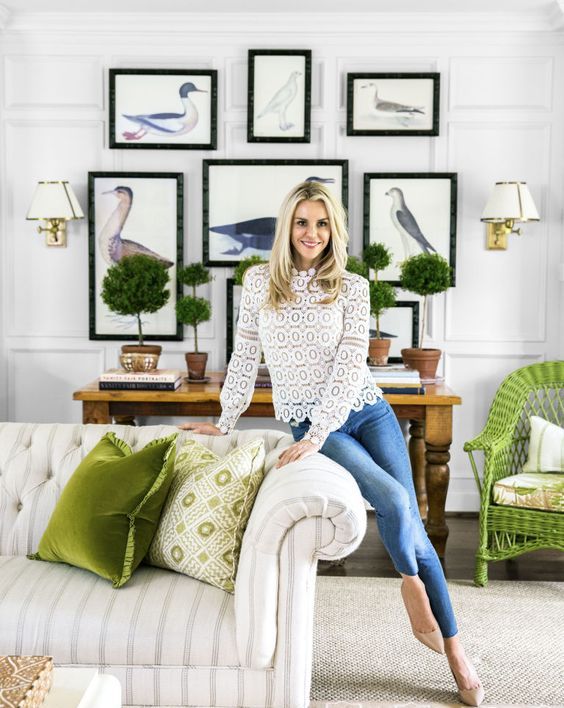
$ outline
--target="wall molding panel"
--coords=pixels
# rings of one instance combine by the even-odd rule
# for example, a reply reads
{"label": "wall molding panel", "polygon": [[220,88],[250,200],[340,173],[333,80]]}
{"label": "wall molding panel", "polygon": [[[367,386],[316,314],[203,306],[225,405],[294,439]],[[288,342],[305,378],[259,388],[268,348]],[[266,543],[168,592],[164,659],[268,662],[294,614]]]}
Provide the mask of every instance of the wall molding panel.
{"label": "wall molding panel", "polygon": [[22,109],[30,111],[40,109],[61,109],[104,110],[102,67],[99,57],[58,55],[34,55],[8,55],[5,60],[4,71],[5,110]]}
{"label": "wall molding panel", "polygon": [[550,112],[553,106],[554,58],[550,56],[543,57],[518,55],[492,57],[476,56],[450,57],[450,97],[449,110],[453,111],[470,109],[483,111],[508,110],[512,112],[529,111]]}

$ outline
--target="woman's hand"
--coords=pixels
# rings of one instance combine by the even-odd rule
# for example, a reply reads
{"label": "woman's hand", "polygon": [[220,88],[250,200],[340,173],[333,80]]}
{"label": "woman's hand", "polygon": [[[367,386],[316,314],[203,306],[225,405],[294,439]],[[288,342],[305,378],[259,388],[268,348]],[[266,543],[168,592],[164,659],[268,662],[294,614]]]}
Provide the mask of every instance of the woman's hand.
{"label": "woman's hand", "polygon": [[295,443],[285,450],[279,455],[278,462],[274,467],[279,468],[288,463],[297,461],[318,452],[320,446],[315,444],[308,440],[302,440]]}
{"label": "woman's hand", "polygon": [[195,433],[209,435],[225,435],[218,427],[213,424],[205,422],[188,422],[177,426],[179,429],[186,430],[190,430]]}

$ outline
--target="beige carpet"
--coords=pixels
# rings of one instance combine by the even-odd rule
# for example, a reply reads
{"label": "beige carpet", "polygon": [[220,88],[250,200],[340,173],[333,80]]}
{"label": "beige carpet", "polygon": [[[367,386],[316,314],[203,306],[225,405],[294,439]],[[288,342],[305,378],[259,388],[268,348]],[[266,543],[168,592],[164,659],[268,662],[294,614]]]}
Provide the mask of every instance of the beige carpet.
{"label": "beige carpet", "polygon": [[[445,657],[428,650],[412,636],[401,600],[399,579],[325,577],[319,576],[317,582],[312,689],[312,708],[324,708],[332,701],[331,708],[366,708],[370,706],[423,704],[427,706],[457,704],[456,688]],[[479,672],[485,688],[487,705],[527,705],[564,706],[564,583],[542,582],[491,581],[486,588],[478,588],[469,581],[450,581],[449,586],[463,644]]]}

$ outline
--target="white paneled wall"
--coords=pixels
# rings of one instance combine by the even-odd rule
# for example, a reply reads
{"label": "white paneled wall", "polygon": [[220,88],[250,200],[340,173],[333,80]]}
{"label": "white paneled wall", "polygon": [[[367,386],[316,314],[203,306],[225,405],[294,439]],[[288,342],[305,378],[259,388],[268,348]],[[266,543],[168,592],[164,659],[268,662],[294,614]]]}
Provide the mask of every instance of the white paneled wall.
{"label": "white paneled wall", "polygon": [[[346,17],[301,14],[295,25],[261,15],[200,16],[195,30],[186,14],[176,21],[137,14],[133,24],[120,15],[51,15],[46,33],[43,18],[32,14],[5,26],[0,33],[1,71],[0,197],[1,201],[0,419],[35,421],[80,421],[80,404],[72,401],[72,392],[118,361],[119,342],[88,341],[88,231],[86,221],[70,224],[68,249],[48,249],[25,217],[36,180],[69,178],[86,213],[88,170],[177,171],[185,174],[185,262],[202,258],[202,158],[348,158],[351,253],[361,255],[363,172],[457,172],[458,180],[457,286],[432,302],[428,327],[429,343],[444,349],[442,367],[447,382],[464,400],[455,411],[448,510],[477,509],[477,496],[462,444],[482,428],[493,393],[506,373],[532,362],[562,357],[562,187],[564,100],[563,38],[559,32],[504,32],[486,38],[477,26],[456,25],[451,17],[427,32],[413,22],[391,27],[357,17],[348,26]],[[218,151],[109,150],[107,132],[107,71],[110,67],[153,68],[214,68],[218,70]],[[300,145],[246,143],[247,49],[253,47],[312,48],[312,143]],[[441,75],[441,116],[439,137],[346,137],[346,73],[359,71],[438,71]],[[523,237],[511,237],[508,252],[487,251],[480,214],[495,180],[527,180],[542,216],[540,223],[523,226]],[[233,271],[217,267],[214,281],[201,292],[213,302],[214,319],[201,327],[201,340],[210,354],[209,369],[221,369],[225,363],[225,281]],[[186,342],[165,342],[162,366],[184,368],[184,352],[191,348],[191,333],[186,331]],[[274,423],[263,420],[241,420],[241,428]],[[400,293],[400,299],[415,299],[410,293]]]}

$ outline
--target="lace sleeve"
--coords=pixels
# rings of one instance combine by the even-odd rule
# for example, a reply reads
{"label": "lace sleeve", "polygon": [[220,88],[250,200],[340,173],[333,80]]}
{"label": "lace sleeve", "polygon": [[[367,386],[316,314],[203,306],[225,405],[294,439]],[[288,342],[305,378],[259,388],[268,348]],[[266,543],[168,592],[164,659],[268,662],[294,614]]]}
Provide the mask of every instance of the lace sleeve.
{"label": "lace sleeve", "polygon": [[364,378],[364,369],[368,353],[369,320],[370,315],[369,285],[367,280],[359,276],[350,281],[343,322],[343,334],[337,349],[331,375],[321,401],[313,408],[310,416],[312,423],[304,438],[322,446],[330,432],[338,429],[346,420],[353,404],[362,389]]}
{"label": "lace sleeve", "polygon": [[232,431],[239,417],[248,407],[252,398],[256,378],[261,356],[261,347],[258,332],[258,313],[262,279],[256,266],[246,272],[244,280],[237,324],[237,328],[233,352],[229,362],[226,378],[220,394],[220,403],[223,411],[216,426],[225,434]]}

